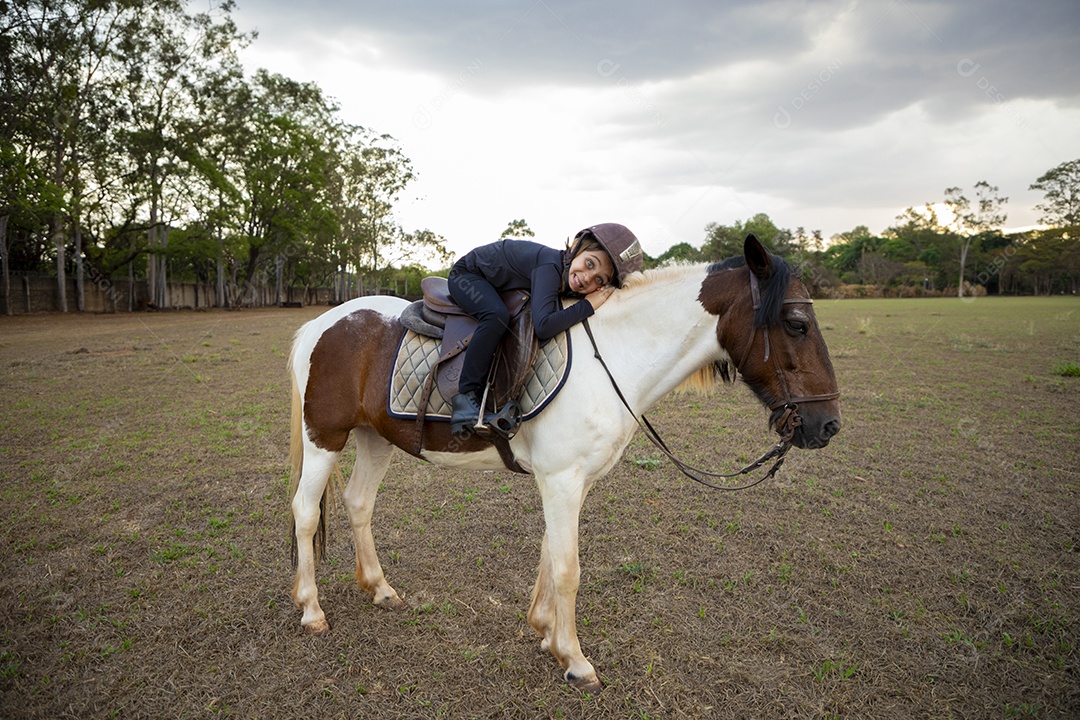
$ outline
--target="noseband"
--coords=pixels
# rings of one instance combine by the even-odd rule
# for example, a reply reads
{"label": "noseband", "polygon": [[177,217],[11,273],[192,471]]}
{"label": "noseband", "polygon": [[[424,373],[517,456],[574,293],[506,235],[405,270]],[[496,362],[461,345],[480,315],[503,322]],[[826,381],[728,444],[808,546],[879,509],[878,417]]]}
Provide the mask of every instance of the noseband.
{"label": "noseband", "polygon": [[[774,360],[773,364],[784,392],[785,401],[769,407],[772,412],[784,410],[775,424],[781,439],[776,445],[753,462],[736,472],[724,474],[699,469],[676,458],[644,415],[639,417],[632,409],[600,353],[587,318],[581,322],[593,347],[595,357],[601,364],[619,398],[638,424],[647,438],[663,452],[684,475],[709,488],[726,491],[749,489],[774,476],[782,465],[796,431],[803,424],[798,412],[798,403],[832,400],[839,397],[839,392],[808,396],[791,396],[782,368],[778,360]],[[775,458],[775,462],[764,476],[750,483],[736,487],[718,485],[708,481],[704,477],[723,478],[739,477],[761,467]],[[750,271],[750,286],[754,311],[760,307],[760,289],[756,275]],[[735,368],[736,373],[742,372],[758,328],[753,326],[742,359]],[[765,362],[770,360],[769,328],[765,325],[761,327],[764,339]],[[792,298],[783,300],[783,304],[813,304],[812,298]]]}

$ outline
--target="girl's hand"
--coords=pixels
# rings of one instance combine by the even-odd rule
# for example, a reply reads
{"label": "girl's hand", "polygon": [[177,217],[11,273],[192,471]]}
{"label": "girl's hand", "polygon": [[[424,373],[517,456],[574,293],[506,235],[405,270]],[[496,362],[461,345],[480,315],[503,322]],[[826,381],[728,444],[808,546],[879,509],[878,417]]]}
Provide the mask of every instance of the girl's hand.
{"label": "girl's hand", "polygon": [[585,296],[585,298],[592,306],[594,311],[604,304],[608,298],[610,298],[614,291],[614,287],[610,286],[605,286]]}

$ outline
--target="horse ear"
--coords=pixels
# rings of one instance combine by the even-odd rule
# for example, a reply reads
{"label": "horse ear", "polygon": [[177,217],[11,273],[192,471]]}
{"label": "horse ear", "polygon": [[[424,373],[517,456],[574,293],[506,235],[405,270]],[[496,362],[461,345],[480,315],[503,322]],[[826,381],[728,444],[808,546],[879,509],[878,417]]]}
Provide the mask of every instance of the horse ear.
{"label": "horse ear", "polygon": [[765,280],[770,277],[773,271],[773,263],[771,255],[753,234],[748,234],[744,242],[744,255],[747,265],[753,273],[760,280]]}

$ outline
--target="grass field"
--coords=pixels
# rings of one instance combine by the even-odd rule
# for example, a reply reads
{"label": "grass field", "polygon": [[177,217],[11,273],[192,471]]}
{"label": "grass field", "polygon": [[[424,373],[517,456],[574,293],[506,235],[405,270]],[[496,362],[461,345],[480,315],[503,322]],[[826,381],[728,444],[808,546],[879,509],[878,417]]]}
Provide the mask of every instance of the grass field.
{"label": "grass field", "polygon": [[[792,452],[778,478],[743,493],[716,493],[685,479],[640,436],[587,500],[581,520],[582,585],[577,604],[581,643],[607,687],[594,698],[570,690],[524,620],[544,527],[533,480],[506,472],[468,474],[395,458],[375,510],[375,535],[388,578],[410,607],[400,614],[377,610],[355,585],[351,541],[340,509],[333,513],[328,561],[319,570],[321,600],[333,629],[325,638],[305,637],[289,598],[286,357],[292,332],[320,309],[0,318],[0,549],[0,718],[114,717],[647,718],[1080,718],[1080,377],[1080,301],[1070,297],[819,301],[815,305],[842,389],[843,430],[825,450]],[[705,396],[669,396],[648,414],[673,448],[695,464],[731,469],[772,445],[762,409],[742,386]]]}

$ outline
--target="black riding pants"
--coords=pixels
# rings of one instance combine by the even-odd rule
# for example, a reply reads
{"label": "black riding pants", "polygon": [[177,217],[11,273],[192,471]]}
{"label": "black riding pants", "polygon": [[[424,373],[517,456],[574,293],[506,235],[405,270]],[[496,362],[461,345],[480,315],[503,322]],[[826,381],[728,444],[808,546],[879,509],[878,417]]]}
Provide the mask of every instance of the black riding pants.
{"label": "black riding pants", "polygon": [[457,264],[447,277],[450,295],[462,309],[478,320],[478,325],[464,354],[463,366],[459,381],[459,392],[470,392],[480,390],[484,387],[498,344],[509,328],[509,314],[505,304],[494,286],[483,277]]}

